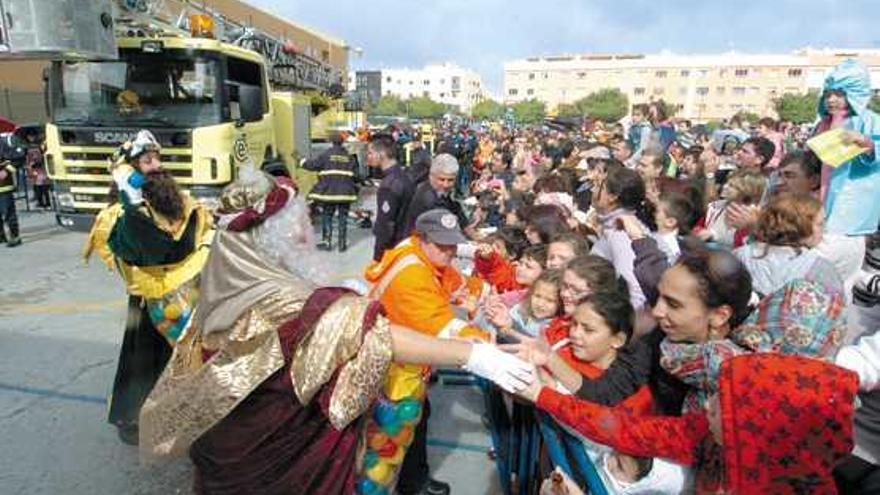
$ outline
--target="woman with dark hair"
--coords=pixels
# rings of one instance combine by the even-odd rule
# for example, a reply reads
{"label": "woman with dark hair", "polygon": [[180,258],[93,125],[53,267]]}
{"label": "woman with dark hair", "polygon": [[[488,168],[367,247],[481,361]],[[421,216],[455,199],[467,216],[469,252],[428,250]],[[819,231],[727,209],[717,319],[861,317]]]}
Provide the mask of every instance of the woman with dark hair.
{"label": "woman with dark hair", "polygon": [[653,206],[646,200],[644,182],[636,171],[620,167],[610,167],[607,171],[605,181],[597,186],[593,204],[599,214],[600,234],[592,249],[592,253],[611,261],[619,275],[625,279],[629,286],[631,302],[638,313],[645,305],[645,297],[634,274],[634,264],[635,256],[630,237],[618,225],[618,219],[625,215],[635,215],[645,228],[654,230],[654,217]]}
{"label": "woman with dark hair", "polygon": [[547,244],[557,235],[571,231],[567,220],[564,213],[561,208],[551,204],[544,204],[531,206],[524,214],[525,220],[525,230],[526,236],[531,244],[535,245],[540,244]]}

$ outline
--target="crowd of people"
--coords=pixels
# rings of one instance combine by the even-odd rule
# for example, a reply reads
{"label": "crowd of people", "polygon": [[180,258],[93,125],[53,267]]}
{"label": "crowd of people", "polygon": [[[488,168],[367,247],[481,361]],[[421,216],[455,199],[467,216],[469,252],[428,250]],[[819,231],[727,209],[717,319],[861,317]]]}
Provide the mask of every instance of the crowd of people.
{"label": "crowd of people", "polygon": [[[818,106],[818,123],[809,130],[763,118],[751,127],[735,119],[712,131],[669,116],[662,102],[635,106],[629,127],[592,122],[576,125],[555,122],[541,127],[481,129],[449,126],[441,130],[427,178],[416,180],[396,160],[393,145],[403,131],[394,129],[373,139],[370,150],[387,173],[379,189],[375,257],[378,261],[413,231],[413,220],[429,209],[442,208],[454,216],[468,239],[457,246],[458,261],[490,288],[479,297],[456,300],[466,323],[490,332],[491,340],[539,368],[539,379],[513,400],[489,391],[487,422],[495,431],[496,454],[507,458],[503,486],[525,493],[546,476],[541,457],[560,470],[569,488],[601,493],[870,493],[880,489],[873,425],[878,421],[869,378],[877,367],[873,314],[880,306],[875,234],[880,221],[877,116],[866,107],[871,88],[865,68],[847,61],[830,73]],[[810,137],[838,128],[844,129],[843,141],[861,148],[857,156],[840,164],[826,164],[805,143]],[[511,450],[509,436],[539,429],[543,438],[536,457]],[[859,381],[844,369],[859,371],[864,407],[853,409]]]}
{"label": "crowd of people", "polygon": [[[367,286],[322,287],[322,275],[332,270],[317,252],[303,191],[291,182],[245,167],[224,191],[214,218],[182,193],[158,160],[161,144],[146,130],[122,148],[113,174],[121,200],[100,214],[88,244],[125,278],[132,298],[110,415],[123,441],[138,444],[146,457],[188,454],[195,468],[194,490],[199,493],[445,494],[450,486],[430,476],[426,447],[432,365],[461,366],[481,379],[503,489],[508,493],[877,493],[880,488],[880,344],[869,319],[880,307],[880,258],[874,237],[880,223],[880,117],[866,108],[871,85],[866,68],[847,60],[830,73],[818,103],[818,125],[805,136],[782,133],[770,118],[750,130],[736,122],[711,134],[670,117],[661,103],[637,106],[628,127],[589,125],[551,128],[440,129],[434,153],[419,152],[409,168],[402,165],[398,129],[371,137],[366,160],[383,175],[377,191],[373,259],[363,271]],[[330,248],[333,216],[345,215],[353,193],[338,180],[350,176],[338,139],[333,149],[308,167],[325,173],[310,198],[326,204],[320,246]],[[839,129],[859,154],[841,163],[827,164],[805,145],[804,137]]]}

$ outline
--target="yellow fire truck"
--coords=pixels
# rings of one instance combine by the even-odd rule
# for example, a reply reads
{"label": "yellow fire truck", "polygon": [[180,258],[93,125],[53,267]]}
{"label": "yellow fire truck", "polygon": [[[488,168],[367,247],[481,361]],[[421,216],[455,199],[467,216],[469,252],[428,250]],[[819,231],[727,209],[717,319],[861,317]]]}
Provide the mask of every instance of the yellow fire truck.
{"label": "yellow fire truck", "polygon": [[[55,46],[44,50],[53,61],[46,74],[46,94],[52,117],[46,128],[46,168],[54,184],[59,224],[77,230],[88,229],[95,214],[107,204],[110,182],[107,161],[117,146],[143,128],[150,129],[162,144],[162,163],[192,196],[212,204],[223,186],[235,178],[238,165],[251,161],[271,173],[295,176],[305,190],[313,179],[298,169],[299,161],[312,153],[312,121],[339,121],[336,116],[312,115],[311,98],[304,91],[340,97],[344,75],[334,66],[304,54],[290,43],[227,17],[189,0],[60,0],[60,9],[74,5],[71,30],[92,30],[88,40],[109,38],[116,56],[68,57]],[[33,58],[39,47],[20,58]],[[362,161],[363,150],[353,149]],[[328,112],[338,112],[340,108],[332,105]]]}

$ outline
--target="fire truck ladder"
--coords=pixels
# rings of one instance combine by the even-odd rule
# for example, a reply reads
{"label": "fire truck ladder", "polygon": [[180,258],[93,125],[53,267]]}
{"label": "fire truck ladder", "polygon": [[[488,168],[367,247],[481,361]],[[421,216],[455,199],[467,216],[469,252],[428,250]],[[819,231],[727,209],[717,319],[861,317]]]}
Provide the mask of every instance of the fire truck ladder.
{"label": "fire truck ladder", "polygon": [[[253,26],[249,26],[234,20],[213,9],[189,0],[117,0],[121,16],[116,16],[117,28],[131,29],[143,29],[152,34],[170,31],[177,35],[189,35],[189,14],[206,14],[214,20],[216,38],[256,52],[263,56],[268,65],[270,81],[279,89],[304,90],[314,90],[322,92],[331,92],[341,85],[343,80],[341,71],[329,64],[296,50],[289,40],[284,40]],[[168,10],[171,3],[177,4],[177,16]]]}

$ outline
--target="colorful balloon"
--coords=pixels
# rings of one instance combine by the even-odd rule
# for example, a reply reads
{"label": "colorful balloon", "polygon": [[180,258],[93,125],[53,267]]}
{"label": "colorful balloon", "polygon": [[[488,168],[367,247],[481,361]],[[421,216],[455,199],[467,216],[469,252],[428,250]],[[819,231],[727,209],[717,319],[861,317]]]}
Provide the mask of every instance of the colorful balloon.
{"label": "colorful balloon", "polygon": [[389,436],[395,436],[400,432],[404,425],[402,422],[395,419],[395,420],[383,425],[382,427],[382,431]]}
{"label": "colorful balloon", "polygon": [[363,464],[365,469],[369,469],[373,467],[379,460],[379,456],[376,451],[372,450],[367,450],[364,456]]}
{"label": "colorful balloon", "polygon": [[401,420],[409,422],[415,420],[419,415],[421,411],[421,404],[416,400],[412,398],[406,398],[399,402],[397,406],[397,415]]}
{"label": "colorful balloon", "polygon": [[387,485],[391,480],[393,471],[388,463],[383,462],[379,462],[373,467],[365,472],[368,477],[379,485]]}
{"label": "colorful balloon", "polygon": [[382,458],[387,460],[389,458],[395,455],[396,451],[398,450],[398,446],[390,439],[378,450],[378,455]]}
{"label": "colorful balloon", "polygon": [[394,435],[391,439],[398,445],[403,446],[407,446],[411,443],[414,434],[413,427],[408,425],[405,425],[398,434]]}
{"label": "colorful balloon", "polygon": [[376,406],[374,410],[374,418],[377,423],[385,429],[384,426],[390,423],[397,422],[397,417],[395,409],[393,405],[384,401],[380,401]]}
{"label": "colorful balloon", "polygon": [[385,434],[381,432],[377,432],[377,433],[371,436],[368,443],[370,448],[375,451],[379,451],[384,444],[388,441],[389,437]]}

